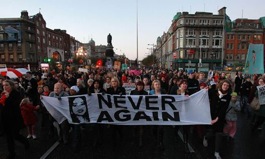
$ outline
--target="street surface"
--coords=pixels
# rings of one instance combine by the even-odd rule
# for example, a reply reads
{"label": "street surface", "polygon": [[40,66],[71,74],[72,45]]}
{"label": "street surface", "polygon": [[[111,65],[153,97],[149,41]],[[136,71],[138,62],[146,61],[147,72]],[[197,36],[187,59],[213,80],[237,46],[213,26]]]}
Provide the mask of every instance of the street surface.
{"label": "street surface", "polygon": [[[70,143],[66,145],[57,142],[57,136],[50,137],[48,134],[48,129],[46,124],[41,128],[39,124],[37,129],[38,139],[34,140],[30,139],[31,146],[29,151],[26,152],[23,145],[16,143],[17,159],[37,159],[41,158],[54,159],[70,159],[74,158],[105,159],[182,159],[186,158],[193,159],[214,159],[214,145],[213,140],[209,140],[209,144],[208,148],[204,148],[202,144],[202,139],[198,138],[195,131],[190,132],[190,137],[191,153],[185,153],[184,144],[180,137],[182,137],[181,128],[177,135],[173,126],[164,126],[164,149],[158,146],[156,138],[153,132],[153,126],[144,126],[143,137],[143,142],[142,146],[139,146],[139,137],[137,129],[133,126],[122,126],[122,137],[118,135],[115,141],[112,136],[111,129],[107,125],[103,125],[101,138],[97,139],[98,133],[95,128],[95,125],[88,125],[83,127],[82,132],[82,141],[79,152],[73,152],[73,150]],[[255,132],[251,132],[250,123],[245,114],[239,112],[238,117],[238,129],[234,141],[229,141],[225,139],[222,150],[220,153],[224,159],[265,159],[265,154],[264,148],[265,146],[265,133],[264,129]],[[0,138],[0,159],[5,159],[8,153],[5,139],[2,135]],[[25,129],[21,132],[26,136]]]}

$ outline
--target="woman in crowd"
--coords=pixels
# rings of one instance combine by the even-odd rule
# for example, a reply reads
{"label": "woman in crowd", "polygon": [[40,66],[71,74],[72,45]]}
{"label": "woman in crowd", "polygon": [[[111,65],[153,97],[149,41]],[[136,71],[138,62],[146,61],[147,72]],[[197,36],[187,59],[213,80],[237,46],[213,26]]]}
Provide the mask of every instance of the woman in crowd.
{"label": "woman in crowd", "polygon": [[106,92],[107,90],[111,85],[111,78],[107,76],[106,75],[105,81],[103,85],[103,88]]}
{"label": "woman in crowd", "polygon": [[[260,105],[260,109],[255,111],[254,110],[254,114],[256,118],[253,124],[252,129],[253,133],[255,131],[264,123],[265,119],[265,105]],[[265,86],[265,80],[263,76],[261,77],[259,77],[258,80],[258,86]],[[259,98],[258,94],[258,90],[256,90],[254,96],[257,98]],[[253,97],[251,101],[252,101],[254,97]]]}
{"label": "woman in crowd", "polygon": [[89,92],[92,93],[105,93],[105,91],[102,87],[100,81],[101,80],[94,80],[92,87],[91,86]]}
{"label": "woman in crowd", "polygon": [[2,120],[3,130],[6,136],[9,154],[8,158],[15,158],[15,144],[14,140],[16,140],[23,144],[24,144],[26,150],[29,149],[29,144],[28,140],[19,133],[20,129],[23,128],[23,119],[20,110],[20,106],[21,98],[19,93],[15,88],[14,82],[10,80],[4,80],[3,85],[4,91],[2,92],[0,101],[0,105],[2,108],[1,114]]}
{"label": "woman in crowd", "polygon": [[[154,126],[154,134],[157,139],[158,137],[158,146],[162,149],[164,149],[164,145],[163,141],[164,133],[163,126]],[[157,95],[166,94],[166,91],[165,90],[161,88],[161,85],[159,80],[154,80],[152,83],[152,89],[149,94],[152,95]]]}
{"label": "woman in crowd", "polygon": [[[113,77],[111,80],[111,87],[107,89],[107,94],[116,95],[126,95],[126,92],[124,87],[120,86],[120,83],[118,78],[117,77]],[[114,142],[114,146],[115,144],[116,146],[117,138],[116,136],[119,134],[119,135],[122,139],[122,126],[118,125],[111,125],[112,133],[112,137]]]}
{"label": "woman in crowd", "polygon": [[[210,91],[208,91],[212,93],[209,93],[210,109],[212,120],[212,126],[210,126],[209,130],[213,130],[212,131],[208,131],[203,140],[203,144],[206,148],[208,145],[207,139],[211,136],[215,135],[215,151],[214,156],[215,154],[216,159],[221,159],[219,152],[222,145],[222,141],[224,136],[226,136],[223,132],[224,127],[226,122],[225,115],[226,117],[226,112],[228,108],[231,99],[231,95],[228,93],[231,92],[231,83],[227,80],[222,80],[218,85],[217,89]],[[209,133],[213,132],[213,134]]]}

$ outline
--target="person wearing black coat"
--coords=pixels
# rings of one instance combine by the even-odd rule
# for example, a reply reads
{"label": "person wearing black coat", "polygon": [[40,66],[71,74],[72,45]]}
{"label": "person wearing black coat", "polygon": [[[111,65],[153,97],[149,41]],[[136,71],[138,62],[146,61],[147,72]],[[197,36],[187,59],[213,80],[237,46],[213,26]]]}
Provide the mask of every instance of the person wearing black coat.
{"label": "person wearing black coat", "polygon": [[[148,95],[148,91],[147,93],[144,89],[144,83],[142,81],[138,81],[136,84],[136,89],[131,91],[130,94],[131,95]],[[143,126],[136,126],[135,129],[138,133],[139,131],[139,146],[142,146],[142,142],[143,130]]]}
{"label": "person wearing black coat", "polygon": [[[126,92],[124,87],[120,86],[120,82],[118,78],[116,77],[112,77],[111,81],[111,85],[110,88],[108,88],[106,93],[108,94],[115,95],[126,95]],[[119,135],[121,139],[122,137],[123,139],[122,128],[125,126],[117,125],[112,125],[110,126],[112,133],[112,138],[114,141],[114,148],[117,144],[117,137],[115,136]]]}
{"label": "person wearing black coat", "polygon": [[225,118],[227,109],[229,105],[231,99],[231,95],[229,94],[231,87],[231,83],[227,80],[222,80],[219,84],[216,90],[209,90],[210,111],[211,113],[212,123],[213,125],[208,129],[212,130],[213,134],[210,134],[210,130],[205,136],[203,142],[203,144],[206,148],[208,145],[207,138],[213,135],[215,136],[215,157],[219,159],[220,158],[221,158],[219,153],[222,145],[222,141],[224,136],[227,136],[223,133],[223,129],[226,122]]}
{"label": "person wearing black coat", "polygon": [[15,89],[15,85],[13,81],[9,80],[4,80],[3,85],[4,90],[1,95],[0,103],[0,107],[2,107],[1,115],[2,119],[2,123],[5,135],[6,135],[7,142],[9,154],[8,158],[15,158],[15,140],[19,141],[20,143],[24,144],[26,150],[29,149],[29,143],[27,139],[18,132],[24,127],[23,120],[20,109],[20,104],[21,100],[19,92]]}

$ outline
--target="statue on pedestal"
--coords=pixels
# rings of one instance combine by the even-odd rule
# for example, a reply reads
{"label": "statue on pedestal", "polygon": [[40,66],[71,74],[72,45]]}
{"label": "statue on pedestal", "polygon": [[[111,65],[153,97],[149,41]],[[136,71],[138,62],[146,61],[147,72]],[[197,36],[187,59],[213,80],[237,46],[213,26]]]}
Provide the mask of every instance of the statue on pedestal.
{"label": "statue on pedestal", "polygon": [[105,54],[107,58],[108,57],[113,57],[114,55],[114,53],[112,43],[112,36],[109,34],[107,37],[107,42],[108,42]]}
{"label": "statue on pedestal", "polygon": [[108,42],[107,47],[105,53],[106,57],[106,61],[105,65],[108,69],[112,69],[113,65],[113,61],[114,53],[112,43],[112,37],[110,33],[109,34],[107,37],[107,44]]}

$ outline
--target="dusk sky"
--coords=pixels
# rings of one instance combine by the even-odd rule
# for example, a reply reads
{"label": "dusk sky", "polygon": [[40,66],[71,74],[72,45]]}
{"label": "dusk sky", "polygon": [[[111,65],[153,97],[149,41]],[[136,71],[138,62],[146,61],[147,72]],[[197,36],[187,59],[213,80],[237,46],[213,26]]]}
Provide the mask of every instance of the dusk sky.
{"label": "dusk sky", "polygon": [[[46,21],[47,27],[51,29],[58,29],[56,28],[67,30],[67,33],[74,37],[81,42],[87,42],[92,38],[96,43],[96,45],[107,45],[107,36],[110,32],[112,36],[112,43],[114,47],[114,51],[118,54],[124,54],[129,58],[133,60],[136,59],[136,45],[136,41],[137,4],[137,0],[41,0],[15,0],[9,1],[5,0],[1,0],[0,18],[9,18],[20,17],[20,12],[23,10],[27,10],[30,15],[35,15],[40,11]],[[256,19],[265,16],[264,0],[178,0],[138,0],[138,29],[139,59],[143,58],[150,52],[148,44],[156,44],[156,39],[169,29],[172,19],[176,13],[186,11],[193,14],[197,11],[211,12],[218,15],[218,10],[223,7],[227,7],[227,15],[233,20],[240,18]]]}

